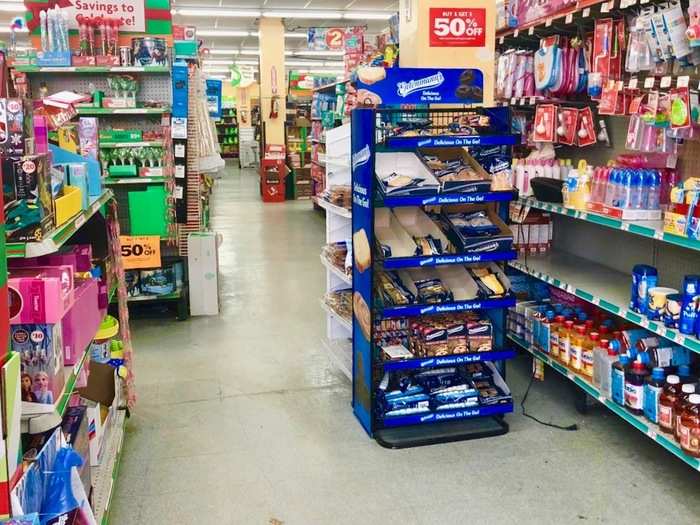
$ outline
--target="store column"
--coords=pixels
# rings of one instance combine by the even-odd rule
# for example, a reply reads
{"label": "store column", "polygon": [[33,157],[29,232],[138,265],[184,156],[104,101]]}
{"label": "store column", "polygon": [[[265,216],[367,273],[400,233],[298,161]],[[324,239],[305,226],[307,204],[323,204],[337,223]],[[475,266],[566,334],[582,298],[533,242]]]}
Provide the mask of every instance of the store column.
{"label": "store column", "polygon": [[475,68],[483,71],[484,83],[484,104],[488,106],[493,104],[496,12],[494,0],[400,0],[399,22],[400,56],[401,67],[446,68]]}
{"label": "store column", "polygon": [[284,27],[281,19],[271,18],[261,18],[259,26],[260,58],[260,69],[259,73],[260,85],[261,118],[265,126],[265,134],[266,144],[285,145],[285,136],[284,125],[286,113],[286,95],[284,42]]}

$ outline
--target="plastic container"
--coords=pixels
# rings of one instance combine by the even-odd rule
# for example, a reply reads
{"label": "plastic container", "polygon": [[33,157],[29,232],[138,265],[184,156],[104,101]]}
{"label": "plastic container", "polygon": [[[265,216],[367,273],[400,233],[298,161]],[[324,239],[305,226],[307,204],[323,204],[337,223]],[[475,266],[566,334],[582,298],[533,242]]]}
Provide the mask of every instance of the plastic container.
{"label": "plastic container", "polygon": [[585,341],[586,341],[585,330],[585,325],[576,325],[574,331],[571,336],[570,349],[570,358],[569,367],[576,372],[581,372],[583,365],[582,359]]}
{"label": "plastic container", "polygon": [[686,406],[689,402],[690,395],[695,394],[695,384],[683,384],[682,386],[681,393],[674,404],[673,411],[673,433],[676,440],[680,442],[680,435],[681,417],[683,412],[686,408]]}
{"label": "plastic container", "polygon": [[569,366],[571,353],[571,338],[574,331],[573,327],[574,323],[570,320],[566,320],[559,333],[559,359],[564,365]]}
{"label": "plastic container", "polygon": [[681,393],[681,386],[679,377],[676,375],[669,375],[666,380],[663,390],[659,398],[658,413],[658,425],[661,430],[668,433],[673,433],[673,426],[674,422],[673,413],[673,409],[676,402]]}
{"label": "plastic container", "polygon": [[618,361],[613,364],[611,375],[611,399],[616,403],[622,406],[625,406],[625,373],[630,361],[629,357],[625,355],[621,355]]}
{"label": "plastic container", "polygon": [[658,272],[656,268],[648,265],[641,264],[633,266],[632,277],[632,281],[630,305],[630,309],[645,316],[647,312],[648,290],[657,286],[658,278]]}
{"label": "plastic container", "polygon": [[689,396],[689,401],[681,417],[680,424],[680,444],[681,448],[685,453],[694,457],[700,457],[700,394],[693,394]]}
{"label": "plastic container", "polygon": [[644,400],[643,404],[644,416],[653,423],[658,423],[658,411],[659,399],[663,391],[666,376],[663,368],[659,367],[654,367],[651,374],[646,380],[644,386]]}
{"label": "plastic container", "polygon": [[647,367],[639,360],[635,360],[625,373],[624,396],[626,408],[635,415],[643,415],[644,385],[649,373]]}
{"label": "plastic container", "polygon": [[100,327],[91,345],[90,350],[91,360],[100,363],[107,363],[111,358],[111,346],[112,339],[118,335],[119,331],[119,321],[111,315],[107,315],[100,325]]}
{"label": "plastic container", "polygon": [[550,356],[558,360],[560,356],[559,335],[562,326],[564,326],[565,321],[565,317],[562,315],[557,315],[554,321],[550,327]]}
{"label": "plastic container", "polygon": [[688,384],[697,384],[698,380],[697,376],[693,375],[691,367],[687,364],[683,364],[678,367],[677,374],[679,377],[681,385]]}
{"label": "plastic container", "polygon": [[617,361],[617,354],[609,347],[609,343],[607,339],[601,339],[594,350],[593,357],[594,361],[593,366],[593,374],[592,381],[595,386],[597,386],[603,395],[609,398],[611,395],[611,389],[610,387],[613,362]]}
{"label": "plastic container", "polygon": [[592,379],[594,371],[594,350],[598,347],[599,341],[599,334],[596,332],[590,332],[589,336],[584,341],[584,345],[582,353],[582,373],[590,379]]}

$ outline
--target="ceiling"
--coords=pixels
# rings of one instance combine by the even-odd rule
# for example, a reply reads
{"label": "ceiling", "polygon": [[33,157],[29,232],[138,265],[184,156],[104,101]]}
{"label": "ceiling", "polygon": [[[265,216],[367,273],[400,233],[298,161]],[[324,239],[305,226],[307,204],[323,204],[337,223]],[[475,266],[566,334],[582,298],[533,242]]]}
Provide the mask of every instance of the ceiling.
{"label": "ceiling", "polygon": [[[177,24],[195,26],[205,46],[213,52],[210,58],[222,61],[243,61],[251,64],[257,62],[255,54],[259,47],[259,41],[257,37],[259,14],[276,10],[282,14],[287,34],[285,45],[289,61],[297,61],[295,68],[307,67],[337,69],[343,56],[314,56],[308,53],[306,42],[307,29],[312,26],[339,27],[358,25],[366,27],[368,36],[372,37],[388,26],[388,17],[399,9],[397,0],[236,0],[172,0],[173,21]],[[20,13],[12,12],[10,5],[18,6],[21,0],[0,0],[0,39],[9,40],[7,29],[12,19]],[[20,46],[28,44],[27,35],[19,34],[17,41]],[[215,34],[224,31],[244,32],[248,35]],[[222,16],[224,12],[242,14],[247,16]],[[209,67],[225,68],[223,62]],[[204,11],[204,16],[196,16],[197,11]],[[368,19],[373,14],[375,19]]]}

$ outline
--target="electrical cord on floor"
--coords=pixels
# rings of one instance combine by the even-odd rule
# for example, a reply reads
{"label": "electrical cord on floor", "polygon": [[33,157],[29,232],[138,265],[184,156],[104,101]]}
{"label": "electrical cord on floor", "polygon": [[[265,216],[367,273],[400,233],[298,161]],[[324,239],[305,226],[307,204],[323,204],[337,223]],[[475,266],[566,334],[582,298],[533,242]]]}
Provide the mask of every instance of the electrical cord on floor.
{"label": "electrical cord on floor", "polygon": [[561,430],[566,431],[577,431],[578,429],[577,424],[573,424],[568,426],[562,426],[552,423],[545,422],[526,412],[525,407],[525,403],[527,399],[530,389],[534,381],[535,377],[534,370],[530,377],[530,381],[523,397],[520,404],[522,410],[522,414],[527,417],[542,425]]}

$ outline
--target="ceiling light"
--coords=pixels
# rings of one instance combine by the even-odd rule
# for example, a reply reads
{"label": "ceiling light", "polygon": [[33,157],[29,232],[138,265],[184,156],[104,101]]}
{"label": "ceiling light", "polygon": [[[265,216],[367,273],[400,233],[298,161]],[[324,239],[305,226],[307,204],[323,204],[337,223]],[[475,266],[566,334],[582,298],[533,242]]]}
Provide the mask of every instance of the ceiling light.
{"label": "ceiling light", "polygon": [[257,32],[253,33],[248,31],[230,30],[225,30],[211,29],[199,30],[198,28],[197,33],[198,36],[213,37],[240,37],[257,36]]}
{"label": "ceiling light", "polygon": [[285,32],[284,34],[285,38],[290,38],[307,39],[309,35],[305,32],[306,33],[299,33]]}
{"label": "ceiling light", "polygon": [[323,61],[299,60],[296,61],[294,60],[290,61],[285,61],[285,65],[290,66],[323,66]]}
{"label": "ceiling light", "polygon": [[326,61],[322,63],[324,67],[327,67],[344,68],[344,62],[332,61],[333,62]]}
{"label": "ceiling light", "polygon": [[218,60],[204,59],[204,62],[205,66],[208,65],[232,65],[235,63],[231,60]]}
{"label": "ceiling light", "polygon": [[209,49],[208,51],[210,55],[236,55],[240,54],[240,51],[236,49]]}
{"label": "ceiling light", "polygon": [[260,63],[256,60],[237,60],[234,62],[238,65],[257,65]]}
{"label": "ceiling light", "polygon": [[200,8],[176,8],[176,14],[184,16],[203,17],[241,18],[257,18],[261,16],[261,12],[254,10],[232,10],[222,9]]}
{"label": "ceiling light", "polygon": [[387,20],[391,18],[394,14],[394,12],[367,12],[347,11],[343,13],[343,19],[356,20]]}
{"label": "ceiling light", "polygon": [[258,49],[241,49],[240,52],[241,55],[258,55],[260,54],[260,50]]}
{"label": "ceiling light", "polygon": [[205,73],[229,73],[230,69],[223,67],[206,67],[203,69]]}
{"label": "ceiling light", "polygon": [[302,55],[312,57],[341,57],[345,55],[345,51],[313,51],[309,49],[298,49],[293,51],[285,51],[284,54],[288,56]]}
{"label": "ceiling light", "polygon": [[337,11],[308,11],[304,9],[300,9],[295,11],[265,11],[261,14],[265,17],[276,18],[288,18],[311,19],[338,19],[342,18],[342,13]]}

